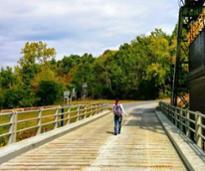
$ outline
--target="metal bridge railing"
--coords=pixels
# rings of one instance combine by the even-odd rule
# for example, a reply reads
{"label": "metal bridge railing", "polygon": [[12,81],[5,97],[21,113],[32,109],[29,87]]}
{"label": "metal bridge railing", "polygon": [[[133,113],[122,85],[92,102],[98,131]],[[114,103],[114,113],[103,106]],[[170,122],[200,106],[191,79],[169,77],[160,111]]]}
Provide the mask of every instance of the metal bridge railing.
{"label": "metal bridge railing", "polygon": [[0,147],[37,135],[69,124],[100,113],[101,112],[106,109],[107,104],[101,104],[92,104],[65,106],[59,106],[51,108],[42,108],[38,110],[20,111],[21,112],[15,111],[7,113],[0,113]]}
{"label": "metal bridge railing", "polygon": [[193,141],[203,150],[205,150],[204,146],[205,138],[205,115],[199,112],[195,112],[170,105],[163,102],[160,102],[159,104],[159,108],[175,126],[179,128],[187,137]]}

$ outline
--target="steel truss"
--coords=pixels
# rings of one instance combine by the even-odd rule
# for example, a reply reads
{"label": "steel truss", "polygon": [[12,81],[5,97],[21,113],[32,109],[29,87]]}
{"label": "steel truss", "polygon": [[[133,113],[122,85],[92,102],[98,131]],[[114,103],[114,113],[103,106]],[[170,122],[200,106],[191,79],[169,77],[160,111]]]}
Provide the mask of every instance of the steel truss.
{"label": "steel truss", "polygon": [[188,41],[187,34],[190,28],[190,23],[196,20],[199,15],[204,7],[203,5],[204,5],[205,0],[180,0],[181,8],[180,6],[178,23],[177,36],[177,42],[176,57],[176,61],[174,69],[172,87],[172,91],[171,104],[177,107],[180,103],[180,106],[188,108],[189,104],[189,103],[186,97],[188,94],[188,85],[187,81],[189,70],[189,46]]}

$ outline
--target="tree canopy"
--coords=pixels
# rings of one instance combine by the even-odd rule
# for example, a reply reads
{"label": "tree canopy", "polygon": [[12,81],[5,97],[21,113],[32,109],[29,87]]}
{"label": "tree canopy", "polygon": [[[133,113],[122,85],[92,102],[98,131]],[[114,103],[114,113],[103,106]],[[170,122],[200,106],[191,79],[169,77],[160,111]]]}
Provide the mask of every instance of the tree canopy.
{"label": "tree canopy", "polygon": [[153,99],[169,95],[170,92],[171,68],[175,60],[176,35],[175,30],[172,35],[168,35],[160,29],[155,29],[151,34],[138,36],[129,43],[122,44],[118,50],[107,50],[102,53],[102,55],[95,57],[91,54],[86,53],[80,56],[76,55],[65,56],[60,60],[55,60],[56,52],[55,48],[50,47],[49,48],[45,42],[27,42],[21,51],[22,56],[19,61],[17,66],[13,69],[9,67],[3,68],[0,71],[0,108],[8,108],[24,106],[43,105],[47,105],[57,103],[62,100],[63,92],[65,90],[72,90],[73,87],[77,92],[77,97],[81,99],[82,93],[82,86],[85,82],[87,85],[87,98],[102,98],[111,99],[115,98],[128,99]]}

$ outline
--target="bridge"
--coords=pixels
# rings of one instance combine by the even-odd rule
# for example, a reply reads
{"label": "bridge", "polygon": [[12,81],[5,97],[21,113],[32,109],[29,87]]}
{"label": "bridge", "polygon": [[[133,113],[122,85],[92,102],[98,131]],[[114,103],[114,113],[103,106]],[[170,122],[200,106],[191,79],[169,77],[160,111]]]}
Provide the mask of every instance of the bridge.
{"label": "bridge", "polygon": [[[190,139],[188,131],[194,131],[198,137],[200,130],[197,126],[195,131],[190,127],[184,128],[184,124],[195,122],[195,120],[187,122],[187,120],[181,116],[185,116],[182,110],[177,111],[178,108],[174,108],[165,103],[161,103],[158,107],[158,101],[147,101],[149,102],[128,103],[124,104],[127,115],[124,117],[122,131],[121,135],[113,136],[113,114],[109,109],[110,105],[95,105],[89,108],[80,108],[82,110],[71,117],[72,109],[68,116],[65,107],[64,111],[64,119],[54,120],[52,124],[58,123],[58,127],[54,127],[52,131],[42,132],[43,122],[41,121],[41,126],[38,122],[37,129],[41,128],[41,132],[30,138],[16,142],[8,141],[5,147],[0,148],[0,170],[11,170],[15,171],[26,170],[164,170],[204,170],[205,166],[205,155],[201,146]],[[12,137],[16,132],[25,131],[24,128],[7,133]],[[41,119],[46,118],[43,114],[43,109],[41,109]],[[69,117],[70,120],[76,117],[76,120],[72,122],[67,122]],[[24,122],[21,120],[17,120],[14,124]],[[56,115],[61,116],[63,112],[60,112]],[[9,127],[14,128],[11,122]],[[200,138],[201,144],[204,136]],[[197,119],[195,123],[200,123]],[[63,120],[65,124],[61,125]],[[16,113],[19,115],[23,112]],[[187,132],[183,133],[183,129]],[[51,115],[45,115],[48,117]]]}
{"label": "bridge", "polygon": [[[204,54],[205,48],[204,40],[205,36],[205,19],[204,0],[179,0],[182,4],[179,14],[176,60],[172,89],[171,105],[168,103],[156,101],[149,101],[128,103],[124,104],[127,115],[123,116],[123,125],[121,135],[113,135],[113,116],[110,104],[85,104],[39,108],[35,108],[28,110],[21,110],[5,111],[0,113],[0,171],[45,170],[91,170],[89,171],[108,170],[125,171],[130,170],[179,171],[188,170],[205,171],[205,114],[205,104],[204,106],[205,94],[203,91],[205,86],[205,58]],[[189,71],[189,90],[187,87],[187,80],[180,78],[185,75],[184,68]],[[184,103],[183,108],[179,108],[179,100]],[[190,105],[187,101],[187,95],[190,95]],[[195,112],[199,110],[203,113]]]}

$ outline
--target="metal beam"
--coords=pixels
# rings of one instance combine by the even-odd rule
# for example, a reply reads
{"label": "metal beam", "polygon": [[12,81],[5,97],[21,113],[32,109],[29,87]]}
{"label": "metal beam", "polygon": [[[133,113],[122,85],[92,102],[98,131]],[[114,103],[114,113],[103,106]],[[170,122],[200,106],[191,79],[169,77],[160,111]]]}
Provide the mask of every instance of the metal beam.
{"label": "metal beam", "polygon": [[188,89],[187,82],[180,82],[180,80],[187,80],[188,75],[188,71],[185,76],[184,74],[183,76],[184,71],[184,67],[186,64],[188,69],[188,64],[187,60],[189,60],[189,49],[187,35],[190,25],[191,22],[195,21],[204,8],[203,4],[204,4],[205,0],[186,0],[181,2],[185,5],[180,8],[179,13],[178,25],[177,36],[177,42],[176,57],[176,61],[173,75],[172,90],[171,104],[175,106],[177,106],[179,101],[179,99],[183,99],[184,104],[183,107],[188,107],[188,101],[186,101],[184,95],[188,94]]}

